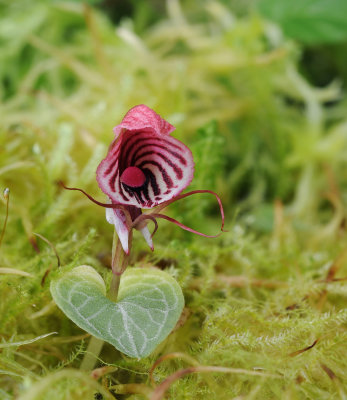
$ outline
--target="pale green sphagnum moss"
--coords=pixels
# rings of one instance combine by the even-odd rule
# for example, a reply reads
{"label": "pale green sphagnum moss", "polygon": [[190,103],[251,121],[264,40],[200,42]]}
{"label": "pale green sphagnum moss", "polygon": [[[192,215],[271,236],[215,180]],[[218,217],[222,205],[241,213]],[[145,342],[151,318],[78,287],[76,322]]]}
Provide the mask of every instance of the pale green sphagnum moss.
{"label": "pale green sphagnum moss", "polygon": [[[326,88],[315,88],[297,72],[298,48],[278,35],[256,14],[237,19],[217,1],[206,2],[199,10],[180,11],[177,2],[171,2],[168,17],[138,35],[130,20],[119,23],[116,30],[101,13],[80,2],[1,1],[0,52],[0,77],[3,82],[0,127],[0,189],[10,188],[9,218],[0,251],[0,399],[41,400],[93,399],[98,392],[106,399],[118,398],[114,391],[126,393],[126,399],[142,399],[152,390],[148,372],[155,361],[164,354],[179,352],[194,358],[201,366],[220,366],[263,372],[265,376],[215,372],[190,374],[171,384],[168,394],[171,399],[346,399],[347,394],[346,287],[347,266],[346,243],[347,134],[346,103],[338,103],[342,89],[336,83]],[[155,252],[150,253],[136,231],[130,267],[157,266],[173,276],[182,287],[186,306],[178,325],[165,341],[146,358],[139,360],[123,356],[112,346],[105,343],[99,364],[118,367],[98,381],[79,369],[89,337],[57,308],[49,292],[50,282],[79,265],[92,265],[109,285],[112,231],[102,210],[77,193],[61,190],[56,181],[82,188],[103,201],[95,180],[95,168],[105,155],[112,136],[112,129],[130,107],[144,102],[178,128],[174,135],[193,149],[196,166],[192,188],[217,190],[224,202],[228,232],[213,240],[194,236],[162,221],[154,238]],[[173,204],[170,215],[209,235],[219,232],[218,210],[213,200],[203,196]],[[178,369],[187,367],[187,360],[177,358],[164,361],[153,372],[156,385]],[[34,233],[44,236],[54,245],[61,260],[59,271],[53,250]],[[0,195],[0,226],[5,219],[6,201]],[[8,268],[23,271],[31,276],[5,273]],[[51,331],[59,333],[40,338]]]}

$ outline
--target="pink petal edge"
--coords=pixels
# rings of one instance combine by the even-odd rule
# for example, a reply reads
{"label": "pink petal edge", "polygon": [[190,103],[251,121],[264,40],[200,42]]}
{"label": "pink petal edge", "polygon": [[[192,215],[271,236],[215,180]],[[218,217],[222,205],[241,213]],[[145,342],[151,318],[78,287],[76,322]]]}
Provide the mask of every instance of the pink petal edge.
{"label": "pink petal edge", "polygon": [[153,130],[156,134],[162,134],[166,135],[171,133],[176,128],[169,123],[153,110],[144,104],[139,105],[135,106],[128,111],[119,125],[115,126],[113,129],[116,139],[124,131],[141,131],[147,129]]}

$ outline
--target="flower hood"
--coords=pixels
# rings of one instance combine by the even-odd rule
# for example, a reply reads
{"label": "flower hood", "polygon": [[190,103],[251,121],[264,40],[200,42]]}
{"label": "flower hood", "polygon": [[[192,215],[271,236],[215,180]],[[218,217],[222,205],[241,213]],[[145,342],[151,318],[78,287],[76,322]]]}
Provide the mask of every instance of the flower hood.
{"label": "flower hood", "polygon": [[102,161],[97,169],[97,180],[100,188],[110,199],[113,203],[147,209],[152,208],[179,195],[192,181],[194,170],[193,156],[189,148],[178,140],[169,135],[175,128],[147,106],[139,105],[134,107],[126,114],[121,123],[114,128],[115,138],[110,147],[106,158]]}

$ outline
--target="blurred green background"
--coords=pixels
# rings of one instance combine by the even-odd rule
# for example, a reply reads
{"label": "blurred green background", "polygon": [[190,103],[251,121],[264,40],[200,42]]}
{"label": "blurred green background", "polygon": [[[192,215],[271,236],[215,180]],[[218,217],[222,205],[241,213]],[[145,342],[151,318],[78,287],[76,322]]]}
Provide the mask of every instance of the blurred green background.
{"label": "blurred green background", "polygon": [[[50,339],[36,345],[6,348],[0,355],[0,398],[42,399],[93,398],[96,389],[88,375],[54,378],[67,367],[78,368],[86,344],[82,341],[77,349],[74,338],[83,333],[55,308],[49,293],[49,281],[57,272],[52,249],[33,234],[39,233],[54,244],[66,269],[89,262],[108,279],[112,229],[105,221],[104,212],[77,194],[64,191],[55,183],[59,180],[84,189],[102,201],[103,196],[96,183],[95,171],[112,139],[112,129],[132,106],[145,103],[176,127],[173,135],[192,148],[196,165],[195,176],[190,188],[215,190],[221,197],[225,208],[228,233],[213,241],[196,237],[166,223],[160,223],[160,234],[155,236],[155,251],[152,255],[136,234],[132,265],[154,264],[173,273],[184,289],[190,318],[162,350],[148,359],[137,361],[121,358],[117,352],[102,354],[102,362],[124,368],[104,382],[104,387],[124,383],[148,384],[148,369],[161,352],[182,351],[196,358],[202,364],[264,369],[285,376],[285,381],[239,376],[196,376],[179,381],[171,390],[172,398],[319,399],[345,398],[346,350],[345,275],[347,179],[347,2],[343,0],[131,0],[58,1],[0,0],[0,189],[11,188],[8,225],[0,246],[0,335],[5,343],[58,331],[62,341]],[[202,195],[170,206],[169,214],[193,228],[211,234],[219,232],[219,212],[214,200]],[[158,369],[158,381],[186,364],[174,361]],[[316,347],[295,358],[287,356],[323,337]],[[0,226],[6,215],[6,199],[1,196]],[[144,398],[140,395],[125,394],[118,398]],[[21,275],[19,271],[31,274],[30,278]]]}

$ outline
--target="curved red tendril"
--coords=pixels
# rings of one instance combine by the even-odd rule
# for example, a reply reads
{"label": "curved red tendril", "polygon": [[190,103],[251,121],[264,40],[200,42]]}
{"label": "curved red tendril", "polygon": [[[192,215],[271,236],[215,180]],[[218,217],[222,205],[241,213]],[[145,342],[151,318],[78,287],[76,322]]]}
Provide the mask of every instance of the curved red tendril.
{"label": "curved red tendril", "polygon": [[107,208],[118,209],[124,212],[127,222],[128,226],[131,226],[132,222],[131,216],[129,212],[126,208],[125,206],[119,204],[107,203],[103,203],[98,201],[91,196],[82,189],[78,188],[72,188],[65,186],[65,184],[61,181],[57,182],[65,189],[67,190],[78,191],[82,193],[90,200],[96,204],[102,207]]}
{"label": "curved red tendril", "polygon": [[[179,195],[175,197],[171,200],[164,202],[158,206],[156,208],[156,212],[159,211],[163,210],[165,208],[173,202],[195,194],[203,193],[207,193],[211,194],[215,196],[219,205],[222,220],[221,229],[222,232],[229,232],[226,230],[224,230],[224,227],[225,219],[223,206],[220,198],[215,192],[208,190],[196,190],[180,195]],[[153,213],[149,213],[151,214],[146,214],[149,215],[153,215]]]}
{"label": "curved red tendril", "polygon": [[150,215],[155,218],[159,218],[164,219],[175,224],[181,228],[192,233],[194,233],[200,236],[202,236],[208,238],[215,238],[220,236],[222,234],[220,233],[216,235],[208,235],[190,228],[187,226],[174,219],[163,214],[157,213],[151,213]]}
{"label": "curved red tendril", "polygon": [[[158,224],[156,218],[164,219],[175,224],[181,228],[192,233],[208,238],[214,238],[219,237],[221,233],[214,235],[208,235],[201,232],[195,230],[181,223],[173,218],[157,212],[153,212],[146,214],[142,214],[133,221],[132,220],[129,212],[124,205],[103,203],[96,200],[82,189],[66,187],[64,183],[61,181],[58,183],[64,188],[68,190],[74,190],[82,192],[89,199],[96,204],[105,208],[119,209],[123,211],[125,215],[129,229],[136,228],[143,220],[150,219],[154,223],[155,227],[151,237],[152,238],[156,232],[158,228]],[[208,190],[195,190],[175,197],[171,200],[165,202],[155,208],[155,211],[161,211],[173,202],[195,194],[203,193],[207,193],[211,194],[215,196],[219,205],[222,220],[221,229],[222,232],[229,232],[226,230],[224,230],[224,219],[225,221],[223,205],[220,198],[215,192]]]}

